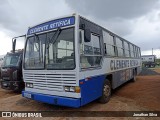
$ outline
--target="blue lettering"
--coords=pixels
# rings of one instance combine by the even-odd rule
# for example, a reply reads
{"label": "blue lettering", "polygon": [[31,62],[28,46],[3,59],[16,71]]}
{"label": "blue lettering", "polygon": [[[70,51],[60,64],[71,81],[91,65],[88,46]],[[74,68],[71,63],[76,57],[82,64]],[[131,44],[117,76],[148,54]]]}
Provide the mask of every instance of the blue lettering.
{"label": "blue lettering", "polygon": [[138,60],[111,60],[110,63],[110,69],[112,70],[116,70],[124,68],[133,67],[138,65]]}

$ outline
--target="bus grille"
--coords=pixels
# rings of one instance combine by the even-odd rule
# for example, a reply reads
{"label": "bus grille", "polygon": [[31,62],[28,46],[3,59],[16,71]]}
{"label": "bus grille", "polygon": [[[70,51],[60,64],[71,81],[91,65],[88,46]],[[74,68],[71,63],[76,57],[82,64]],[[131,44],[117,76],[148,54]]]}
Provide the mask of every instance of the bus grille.
{"label": "bus grille", "polygon": [[43,74],[35,73],[37,74],[29,73],[25,73],[23,74],[24,76],[24,81],[29,83],[33,83],[33,85],[35,89],[45,90],[56,91],[64,91],[64,86],[75,86],[76,84],[76,74],[56,74],[58,73],[54,74]]}

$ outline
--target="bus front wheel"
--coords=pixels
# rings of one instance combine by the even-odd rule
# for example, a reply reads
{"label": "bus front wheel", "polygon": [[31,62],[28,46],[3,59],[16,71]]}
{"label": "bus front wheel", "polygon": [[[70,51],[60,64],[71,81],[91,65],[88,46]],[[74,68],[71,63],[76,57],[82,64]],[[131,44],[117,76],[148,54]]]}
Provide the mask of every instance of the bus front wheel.
{"label": "bus front wheel", "polygon": [[102,96],[99,98],[99,102],[105,104],[103,103],[107,103],[110,99],[111,95],[111,84],[109,80],[105,80],[103,86],[102,92]]}

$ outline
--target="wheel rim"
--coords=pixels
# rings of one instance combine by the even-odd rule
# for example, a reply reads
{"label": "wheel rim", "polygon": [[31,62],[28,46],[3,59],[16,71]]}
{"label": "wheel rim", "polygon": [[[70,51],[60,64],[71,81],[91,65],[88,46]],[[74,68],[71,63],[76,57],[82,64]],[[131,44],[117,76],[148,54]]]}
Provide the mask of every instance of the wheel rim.
{"label": "wheel rim", "polygon": [[103,91],[104,89],[104,96],[107,97],[110,95],[110,86],[106,85],[105,84]]}

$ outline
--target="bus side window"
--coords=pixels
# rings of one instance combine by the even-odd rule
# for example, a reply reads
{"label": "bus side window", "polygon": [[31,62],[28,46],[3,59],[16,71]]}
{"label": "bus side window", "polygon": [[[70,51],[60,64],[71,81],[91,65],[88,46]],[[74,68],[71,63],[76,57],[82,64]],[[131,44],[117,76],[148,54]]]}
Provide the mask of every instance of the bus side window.
{"label": "bus side window", "polygon": [[114,38],[114,36],[105,31],[103,31],[103,39],[106,46],[106,54],[104,55],[112,56],[116,56],[116,48]]}
{"label": "bus side window", "polygon": [[89,53],[89,48],[90,46],[89,45],[85,45],[84,40],[84,30],[80,30],[79,33],[79,37],[80,51],[80,67],[83,68],[87,68],[91,67],[91,65],[88,60],[88,58],[88,57],[90,57],[85,54]]}
{"label": "bus side window", "polygon": [[100,66],[100,64],[102,56],[100,46],[100,38],[97,34],[91,33],[91,41],[89,42],[85,42],[84,39],[84,31],[82,30],[80,30],[79,37],[80,41],[79,39],[80,45],[80,65],[82,69],[92,67],[92,68],[98,66]]}
{"label": "bus side window", "polygon": [[124,55],[123,42],[120,38],[116,37],[116,44],[118,56],[123,57]]}
{"label": "bus side window", "polygon": [[124,47],[125,53],[125,57],[130,57],[130,53],[129,46],[128,42],[124,41]]}

